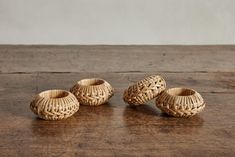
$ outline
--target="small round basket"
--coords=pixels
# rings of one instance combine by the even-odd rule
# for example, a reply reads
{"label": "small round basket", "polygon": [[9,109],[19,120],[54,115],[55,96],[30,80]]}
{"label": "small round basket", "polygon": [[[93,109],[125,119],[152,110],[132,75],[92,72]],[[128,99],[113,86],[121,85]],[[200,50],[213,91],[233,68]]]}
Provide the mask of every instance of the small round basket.
{"label": "small round basket", "polygon": [[167,90],[166,90],[159,95],[156,99],[156,106],[162,110],[162,111],[171,116],[178,117],[190,117],[202,111],[205,107],[205,103],[202,97],[199,93],[192,89],[184,88],[172,88]]}
{"label": "small round basket", "polygon": [[98,78],[91,78],[87,79],[84,79],[77,82],[70,90],[76,97],[81,104],[84,105],[97,106],[103,104],[109,100],[113,95],[113,89],[111,85],[106,81],[102,79]]}
{"label": "small round basket", "polygon": [[76,112],[79,110],[79,103],[74,95],[68,91],[62,90],[48,90],[43,92],[42,92],[37,95],[36,96],[34,100],[30,103],[30,107],[33,112],[41,118],[47,120],[58,120],[65,119],[71,116]]}
{"label": "small round basket", "polygon": [[153,75],[148,77],[147,77],[144,79],[139,81],[135,84],[131,86],[129,86],[129,88],[125,90],[123,96],[123,100],[127,103],[135,106],[143,104],[150,100],[154,98],[166,88],[166,83],[164,79],[161,76],[157,75]]}

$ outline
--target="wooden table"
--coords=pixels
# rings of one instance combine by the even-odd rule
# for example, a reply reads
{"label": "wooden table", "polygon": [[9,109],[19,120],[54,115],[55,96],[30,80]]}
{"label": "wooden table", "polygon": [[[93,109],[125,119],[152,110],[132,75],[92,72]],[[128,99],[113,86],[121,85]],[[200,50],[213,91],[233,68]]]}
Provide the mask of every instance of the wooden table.
{"label": "wooden table", "polygon": [[[196,157],[209,156],[207,157],[235,156],[235,46],[18,46],[0,45],[0,52],[0,157],[7,157],[44,157],[48,156],[59,157],[92,156],[109,157],[140,156],[151,157],[162,156],[187,157],[192,156]],[[44,90],[53,88],[68,89],[78,80],[89,77],[101,77],[110,82],[115,89],[115,95],[110,99],[109,103],[98,107],[91,107],[81,106],[80,110],[72,117],[66,120],[58,121],[45,121],[37,118],[29,109],[29,104],[35,94]],[[193,88],[202,94],[207,104],[205,111],[189,119],[168,117],[156,108],[153,101],[136,108],[131,108],[123,102],[122,97],[123,90],[136,81],[148,75],[157,73],[162,75],[167,82],[167,87],[188,87]]]}

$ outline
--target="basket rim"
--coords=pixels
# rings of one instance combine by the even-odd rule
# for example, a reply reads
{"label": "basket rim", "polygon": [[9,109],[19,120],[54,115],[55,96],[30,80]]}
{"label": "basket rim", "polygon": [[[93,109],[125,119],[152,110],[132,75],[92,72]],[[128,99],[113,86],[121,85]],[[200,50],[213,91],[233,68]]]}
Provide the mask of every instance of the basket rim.
{"label": "basket rim", "polygon": [[[96,87],[104,85],[106,81],[104,79],[98,78],[86,78],[82,79],[76,82],[77,85],[85,87]],[[91,83],[85,84],[81,82],[89,82],[90,81],[94,83]],[[98,83],[98,84],[95,83],[99,82]]]}
{"label": "basket rim", "polygon": [[[174,88],[170,88],[164,91],[170,96],[177,97],[183,97],[181,98],[186,97],[190,97],[196,94],[197,93],[199,93],[195,90],[190,88],[184,87],[172,87]],[[184,91],[191,92],[190,94],[182,94],[182,92],[186,92]],[[173,92],[179,92],[179,94],[172,94],[171,92],[175,91]]]}
{"label": "basket rim", "polygon": [[[46,90],[39,93],[38,96],[41,98],[51,100],[59,100],[67,98],[72,95],[71,94],[69,91],[61,89],[49,89],[51,90]],[[49,97],[43,96],[43,94],[47,94],[52,92],[57,92],[64,93],[67,95],[60,97],[51,97],[47,96]]]}

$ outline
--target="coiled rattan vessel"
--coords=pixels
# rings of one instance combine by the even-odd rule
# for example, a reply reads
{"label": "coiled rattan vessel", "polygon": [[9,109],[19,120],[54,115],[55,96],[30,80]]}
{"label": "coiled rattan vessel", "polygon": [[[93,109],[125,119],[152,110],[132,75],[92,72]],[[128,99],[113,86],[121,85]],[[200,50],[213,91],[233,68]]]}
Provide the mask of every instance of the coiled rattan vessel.
{"label": "coiled rattan vessel", "polygon": [[112,97],[113,95],[113,89],[111,85],[106,81],[102,79],[98,78],[91,78],[87,79],[84,79],[77,82],[70,90],[76,97],[81,104],[84,105],[97,106],[103,104],[108,101],[108,99]]}
{"label": "coiled rattan vessel", "polygon": [[129,86],[129,88],[125,90],[123,96],[123,100],[127,103],[131,105],[135,105],[135,106],[146,103],[148,101],[154,98],[166,88],[166,83],[164,79],[161,76],[157,75],[154,75],[147,77],[142,80],[138,81],[136,84]]}
{"label": "coiled rattan vessel", "polygon": [[166,90],[159,95],[156,99],[156,106],[169,115],[176,117],[190,117],[202,111],[205,107],[205,103],[201,95],[196,91],[192,89],[184,88],[172,88],[167,90]]}
{"label": "coiled rattan vessel", "polygon": [[79,103],[75,96],[71,93],[69,91],[61,90],[49,90],[42,92],[37,95],[36,96],[34,100],[30,103],[30,107],[33,112],[41,118],[47,120],[58,120],[65,119],[71,116],[76,112],[79,110]]}

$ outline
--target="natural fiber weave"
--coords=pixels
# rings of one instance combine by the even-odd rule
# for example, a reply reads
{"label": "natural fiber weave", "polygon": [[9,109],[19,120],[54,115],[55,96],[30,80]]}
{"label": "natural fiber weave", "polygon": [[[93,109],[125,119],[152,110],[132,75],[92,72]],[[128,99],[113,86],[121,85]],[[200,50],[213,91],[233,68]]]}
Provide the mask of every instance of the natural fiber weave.
{"label": "natural fiber weave", "polygon": [[172,88],[163,92],[157,97],[156,102],[156,106],[169,115],[176,117],[189,117],[194,115],[202,111],[205,107],[205,103],[203,99],[199,93],[192,89],[180,88]]}
{"label": "natural fiber weave", "polygon": [[89,79],[84,79],[79,81],[72,87],[70,91],[73,93],[81,104],[86,105],[95,106],[103,104],[108,101],[108,99],[112,97],[113,95],[113,89],[111,85],[106,81],[102,79],[96,78],[91,78]]}
{"label": "natural fiber weave", "polygon": [[131,86],[129,86],[129,88],[125,90],[123,96],[123,100],[127,103],[131,105],[138,105],[143,104],[150,100],[154,98],[166,88],[166,83],[164,79],[161,76],[157,75],[153,75],[151,76],[144,78],[146,79],[141,80],[135,84]]}
{"label": "natural fiber weave", "polygon": [[40,93],[37,95],[36,95],[35,99],[31,102],[30,107],[33,112],[41,118],[47,120],[56,120],[65,119],[71,116],[76,112],[79,110],[79,103],[76,98],[73,94],[67,91],[63,90],[49,90]]}

